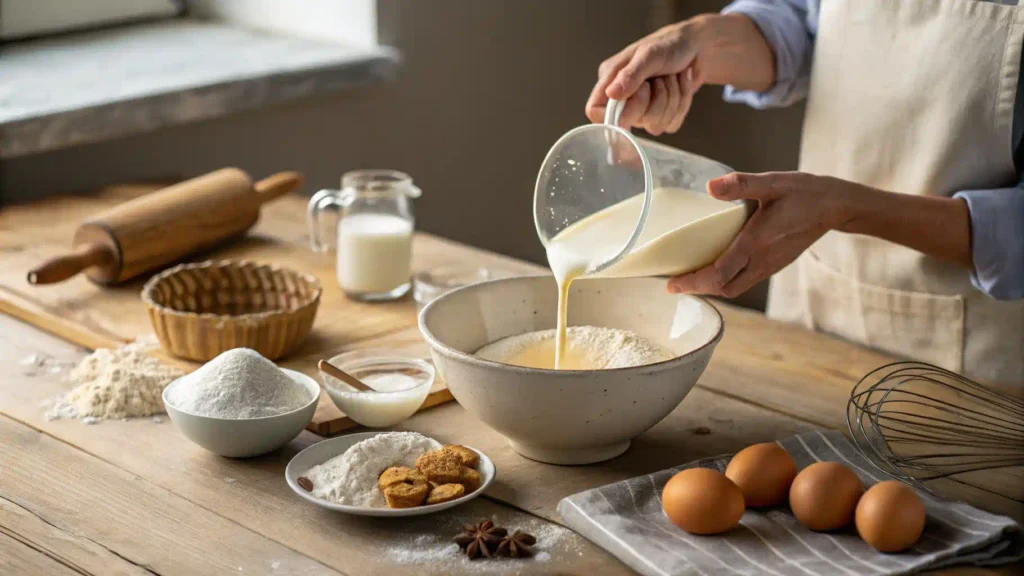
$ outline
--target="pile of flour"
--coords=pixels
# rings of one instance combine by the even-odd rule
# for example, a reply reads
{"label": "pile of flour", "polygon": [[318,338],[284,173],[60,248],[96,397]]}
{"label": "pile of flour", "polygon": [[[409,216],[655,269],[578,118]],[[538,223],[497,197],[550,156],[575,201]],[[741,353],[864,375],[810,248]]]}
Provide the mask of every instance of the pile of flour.
{"label": "pile of flour", "polygon": [[90,424],[106,419],[120,419],[142,417],[165,412],[161,395],[165,387],[184,373],[180,370],[163,364],[146,352],[158,346],[155,341],[141,340],[116,349],[99,349],[85,358],[68,376],[67,382],[75,386],[72,390],[55,399],[46,415],[47,420],[67,418],[79,418]]}
{"label": "pile of flour", "polygon": [[296,410],[312,400],[309,391],[282,371],[274,364],[255,351],[247,348],[236,348],[223,353],[183,379],[168,391],[168,402],[177,409],[191,414],[228,419],[245,419],[272,416]]}
{"label": "pile of flour", "polygon": [[[566,345],[568,349],[587,357],[593,369],[607,369],[622,368],[646,365],[671,359],[673,355],[662,347],[648,339],[626,330],[589,326],[568,327]],[[475,355],[483,359],[500,362],[518,355],[528,348],[534,347],[546,340],[555,340],[556,329],[528,333],[505,338],[487,345],[477,351]]]}
{"label": "pile of flour", "polygon": [[385,507],[386,503],[377,483],[381,473],[389,467],[400,466],[415,468],[415,460],[424,453],[440,449],[442,445],[435,440],[414,432],[388,432],[366,439],[352,446],[344,453],[310,469],[306,476],[313,484],[313,495],[319,498],[344,505],[378,507]]}

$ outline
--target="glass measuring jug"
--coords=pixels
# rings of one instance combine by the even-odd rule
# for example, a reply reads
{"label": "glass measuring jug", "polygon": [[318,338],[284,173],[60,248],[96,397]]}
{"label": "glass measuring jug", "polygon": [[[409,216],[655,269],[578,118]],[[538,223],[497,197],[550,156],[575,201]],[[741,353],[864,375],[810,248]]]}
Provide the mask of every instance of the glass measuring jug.
{"label": "glass measuring jug", "polygon": [[535,187],[534,216],[538,234],[548,253],[549,261],[572,259],[581,276],[622,277],[674,275],[695,270],[712,263],[729,245],[755,207],[754,203],[717,201],[706,194],[706,182],[734,171],[721,163],[632,135],[618,124],[625,102],[610,100],[604,123],[580,126],[566,133],[556,142],[543,162]]}
{"label": "glass measuring jug", "polygon": [[[337,251],[337,277],[339,284],[348,297],[363,301],[387,301],[402,298],[410,289],[412,246],[415,221],[412,200],[421,196],[421,191],[407,174],[391,170],[359,170],[343,174],[340,190],[324,189],[313,195],[308,205],[307,218],[311,246],[314,251],[325,252],[334,244]],[[338,219],[333,231],[328,227],[323,216],[326,211],[337,211]]]}

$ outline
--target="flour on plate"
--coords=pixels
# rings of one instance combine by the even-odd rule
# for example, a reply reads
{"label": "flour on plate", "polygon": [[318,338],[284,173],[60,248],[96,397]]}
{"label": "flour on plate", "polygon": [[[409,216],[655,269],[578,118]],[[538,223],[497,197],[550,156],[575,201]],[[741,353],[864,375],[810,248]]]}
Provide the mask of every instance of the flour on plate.
{"label": "flour on plate", "polygon": [[439,449],[443,446],[439,442],[415,432],[386,432],[361,441],[350,447],[346,452],[310,469],[305,475],[313,484],[313,496],[343,505],[367,507],[386,507],[386,502],[377,484],[379,477],[384,470],[393,466],[403,466],[414,468],[416,459],[424,453]]}

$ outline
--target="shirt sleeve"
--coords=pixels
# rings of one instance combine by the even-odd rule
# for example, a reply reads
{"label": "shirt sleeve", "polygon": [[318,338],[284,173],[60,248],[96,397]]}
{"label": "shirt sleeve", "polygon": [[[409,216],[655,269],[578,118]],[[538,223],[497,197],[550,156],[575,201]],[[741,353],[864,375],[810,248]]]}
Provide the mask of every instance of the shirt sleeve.
{"label": "shirt sleeve", "polygon": [[749,90],[739,90],[732,86],[725,86],[724,99],[730,102],[743,103],[758,109],[788,106],[806,97],[808,91],[814,40],[817,30],[818,8],[820,0],[734,0],[721,13],[742,13],[751,19],[766,39],[774,54],[776,73],[775,84],[765,92],[757,92]]}
{"label": "shirt sleeve", "polygon": [[1024,299],[1024,182],[1013,188],[962,191],[953,196],[966,201],[970,215],[972,250],[974,269],[971,273],[973,286],[994,298],[1002,300]]}

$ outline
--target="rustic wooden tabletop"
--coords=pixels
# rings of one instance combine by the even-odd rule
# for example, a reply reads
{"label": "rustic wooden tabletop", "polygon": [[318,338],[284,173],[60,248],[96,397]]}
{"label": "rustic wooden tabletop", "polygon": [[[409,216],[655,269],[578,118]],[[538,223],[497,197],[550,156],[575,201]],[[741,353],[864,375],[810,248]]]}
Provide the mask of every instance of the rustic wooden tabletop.
{"label": "rustic wooden tabletop", "polygon": [[[42,404],[66,389],[61,373],[22,364],[23,357],[44,355],[57,365],[71,366],[89,351],[30,324],[52,327],[53,317],[78,316],[81,330],[99,332],[108,327],[90,328],[88,306],[68,306],[67,293],[57,298],[11,281],[31,258],[19,259],[18,255],[62,248],[68,224],[65,204],[54,201],[0,216],[0,251],[9,264],[0,269],[0,307],[18,303],[22,320],[0,313],[0,479],[0,574],[178,574],[233,573],[452,574],[466,571],[511,574],[630,574],[618,560],[561,525],[555,507],[561,498],[587,488],[816,428],[845,429],[848,392],[861,375],[890,360],[877,353],[795,327],[776,324],[755,313],[716,303],[726,320],[726,334],[700,383],[668,418],[636,440],[626,455],[601,465],[562,468],[529,461],[512,452],[503,439],[451,401],[420,413],[401,426],[449,442],[470,444],[485,451],[496,463],[499,478],[484,497],[445,513],[398,522],[346,516],[312,506],[292,493],[282,478],[285,465],[295,453],[322,438],[307,431],[278,452],[254,459],[232,461],[209,454],[182,437],[167,420],[106,421],[89,427],[78,421],[46,421]],[[541,561],[474,562],[436,554],[462,522],[485,518],[540,534],[545,542]],[[336,342],[315,341],[317,355],[370,346],[393,346],[426,354],[415,327],[414,306],[387,307],[389,328]],[[468,264],[517,266],[520,272],[538,268],[427,236],[417,238],[418,256]],[[966,488],[961,497],[997,513],[1024,519],[1024,486],[1000,480],[983,490]],[[256,234],[272,230],[280,237],[302,242],[302,200],[290,198],[265,216]],[[954,570],[958,573],[1015,573],[1013,566],[999,571]],[[333,274],[319,272],[322,282],[333,282]],[[349,313],[373,314],[362,307]]]}

